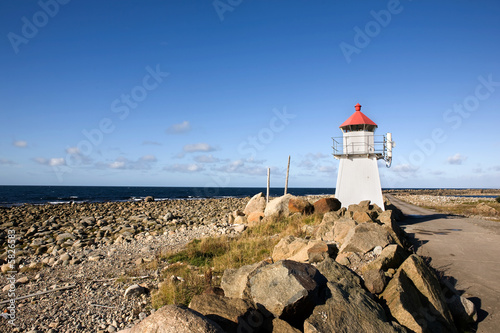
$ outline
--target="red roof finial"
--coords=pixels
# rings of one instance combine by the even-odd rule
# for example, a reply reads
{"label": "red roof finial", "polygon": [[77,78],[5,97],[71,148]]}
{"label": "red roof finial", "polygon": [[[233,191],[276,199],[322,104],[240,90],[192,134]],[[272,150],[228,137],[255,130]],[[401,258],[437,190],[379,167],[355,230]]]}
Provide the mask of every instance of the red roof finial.
{"label": "red roof finial", "polygon": [[355,110],[358,111],[362,110],[361,109],[361,106],[358,102],[355,106]]}

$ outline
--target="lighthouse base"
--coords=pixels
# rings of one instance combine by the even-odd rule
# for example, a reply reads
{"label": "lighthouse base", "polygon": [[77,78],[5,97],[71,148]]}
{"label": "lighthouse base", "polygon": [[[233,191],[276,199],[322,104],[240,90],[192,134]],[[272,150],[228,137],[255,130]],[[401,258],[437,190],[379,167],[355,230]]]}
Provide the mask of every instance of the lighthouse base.
{"label": "lighthouse base", "polygon": [[377,157],[361,158],[355,158],[340,158],[340,162],[337,181],[335,196],[341,203],[343,207],[347,208],[351,204],[358,204],[362,201],[366,200],[370,200],[372,204],[377,204],[383,210],[385,210],[377,161]]}

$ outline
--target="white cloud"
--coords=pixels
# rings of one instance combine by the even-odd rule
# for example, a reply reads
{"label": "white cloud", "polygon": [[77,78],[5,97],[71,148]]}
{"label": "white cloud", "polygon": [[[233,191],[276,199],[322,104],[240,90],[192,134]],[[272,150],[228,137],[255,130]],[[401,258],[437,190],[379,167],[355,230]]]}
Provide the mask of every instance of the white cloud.
{"label": "white cloud", "polygon": [[65,165],[65,162],[64,158],[51,158],[49,161],[49,165],[52,166],[56,166]]}
{"label": "white cloud", "polygon": [[219,158],[214,157],[212,154],[208,154],[210,155],[203,155],[197,156],[193,159],[197,162],[200,163],[216,163],[220,161]]}
{"label": "white cloud", "polygon": [[18,164],[14,162],[14,161],[2,158],[0,158],[0,165],[15,165]]}
{"label": "white cloud", "polygon": [[157,160],[157,158],[153,155],[145,155],[140,158],[141,161],[150,162],[156,162]]}
{"label": "white cloud", "polygon": [[188,153],[197,152],[206,152],[215,151],[215,148],[206,143],[198,143],[194,144],[188,144],[183,147],[183,151]]}
{"label": "white cloud", "polygon": [[14,141],[13,144],[15,147],[24,148],[28,146],[26,145],[28,145],[26,141],[22,140],[16,140],[18,141]]}
{"label": "white cloud", "polygon": [[227,173],[236,173],[250,175],[266,175],[267,173],[267,168],[253,165],[248,167],[245,163],[245,161],[240,159],[241,160],[236,160],[231,162],[216,169],[218,171],[224,172]]}
{"label": "white cloud", "polygon": [[191,130],[191,126],[189,121],[183,121],[182,123],[176,124],[171,125],[167,130],[167,133],[174,134],[178,134],[187,132]]}
{"label": "white cloud", "polygon": [[153,155],[145,155],[136,160],[130,160],[124,157],[119,157],[114,161],[106,165],[108,168],[115,169],[140,170],[148,170],[152,168],[153,163],[157,162],[157,158]]}
{"label": "white cloud", "polygon": [[68,155],[67,157],[69,166],[70,165],[76,165],[80,164],[89,165],[93,163],[93,160],[89,157],[81,153],[81,152],[78,147],[69,147],[65,150]]}
{"label": "white cloud", "polygon": [[48,164],[48,160],[45,158],[39,157],[35,157],[37,158],[33,158],[34,161],[40,164],[44,165]]}
{"label": "white cloud", "polygon": [[80,151],[78,147],[69,147],[66,149],[66,153],[71,154],[80,154]]}
{"label": "white cloud", "polygon": [[126,161],[122,160],[118,160],[109,164],[109,168],[116,169],[125,169],[126,167]]}
{"label": "white cloud", "polygon": [[202,166],[198,164],[173,164],[175,165],[171,165],[164,167],[164,170],[172,172],[177,172],[188,173],[199,172],[204,170],[203,166]]}
{"label": "white cloud", "polygon": [[52,166],[56,166],[65,165],[65,159],[63,158],[51,158],[49,159],[41,157],[37,157],[37,158],[32,159],[36,162],[42,165]]}
{"label": "white cloud", "polygon": [[448,164],[455,165],[461,165],[467,158],[466,156],[462,156],[462,155],[458,153],[452,156],[448,157],[447,162]]}

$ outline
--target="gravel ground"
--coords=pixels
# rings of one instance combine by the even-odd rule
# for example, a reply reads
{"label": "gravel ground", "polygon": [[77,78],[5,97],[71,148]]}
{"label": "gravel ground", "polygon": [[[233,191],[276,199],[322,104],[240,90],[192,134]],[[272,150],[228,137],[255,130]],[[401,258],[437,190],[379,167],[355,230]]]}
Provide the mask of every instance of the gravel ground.
{"label": "gravel ground", "polygon": [[[2,304],[5,318],[0,318],[0,332],[113,332],[133,325],[152,312],[150,293],[124,297],[125,290],[135,283],[152,290],[159,284],[159,272],[169,263],[151,264],[161,251],[180,248],[193,239],[212,235],[235,234],[234,225],[229,224],[228,215],[238,209],[243,209],[248,199],[223,198],[225,199],[182,200],[136,203],[132,202],[92,204],[28,206],[5,208],[0,209],[1,232],[2,244],[7,244],[9,230],[14,230],[16,237],[16,274],[5,273],[0,277],[1,301],[10,300],[9,292],[14,292],[17,297],[65,287],[71,288],[15,301],[15,328],[8,323],[8,304]],[[11,286],[8,279],[12,276],[16,280],[15,287]],[[0,260],[8,260],[6,249]],[[3,264],[4,272],[8,270],[8,264]]]}

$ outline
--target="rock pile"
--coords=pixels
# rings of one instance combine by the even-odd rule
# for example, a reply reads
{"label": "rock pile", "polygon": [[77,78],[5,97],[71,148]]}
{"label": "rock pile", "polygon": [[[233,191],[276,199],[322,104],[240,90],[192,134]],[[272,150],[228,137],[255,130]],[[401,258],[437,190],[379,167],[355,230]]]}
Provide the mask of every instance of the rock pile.
{"label": "rock pile", "polygon": [[[382,209],[366,200],[345,210],[335,198],[326,198],[313,202],[287,195],[274,199],[265,206],[261,193],[251,199],[240,216],[245,217],[249,223],[257,223],[262,219],[286,216],[293,214],[310,214],[314,211],[324,214],[321,224],[312,230],[307,228],[309,235],[305,238],[285,237],[276,245],[272,254],[272,262],[264,261],[234,269],[229,269],[224,272],[221,283],[224,295],[196,295],[188,307],[209,322],[214,322],[227,332],[446,332],[457,332],[455,323],[469,323],[474,320],[475,311],[468,300],[455,295],[445,296],[438,279],[422,258],[406,250],[404,236],[395,221],[396,212]],[[146,327],[154,323],[156,319],[152,316],[140,324]],[[132,332],[153,332],[148,330],[137,330],[133,328]],[[252,214],[259,214],[259,218],[251,221]]]}

